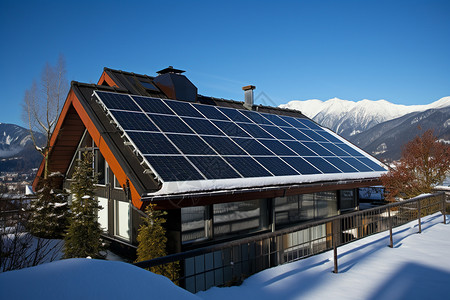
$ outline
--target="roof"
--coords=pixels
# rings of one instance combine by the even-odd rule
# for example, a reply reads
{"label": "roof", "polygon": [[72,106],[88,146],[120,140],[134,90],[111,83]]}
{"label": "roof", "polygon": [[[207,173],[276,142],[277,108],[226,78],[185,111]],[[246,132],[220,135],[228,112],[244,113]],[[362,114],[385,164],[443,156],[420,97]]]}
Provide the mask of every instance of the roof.
{"label": "roof", "polygon": [[[170,100],[154,77],[105,68],[98,85],[72,82],[71,89],[52,138],[51,171],[66,172],[84,129],[88,130],[120,183],[129,186],[134,205],[141,208],[141,200],[194,199],[231,194],[252,194],[256,199],[264,193],[274,195],[286,194],[286,191],[314,190],[321,186],[345,187],[378,184],[378,178],[384,171],[380,162],[326,128],[320,126],[297,111],[260,105],[249,111],[244,108],[243,102],[198,95],[195,103]],[[308,157],[293,151],[285,158],[276,153],[280,148],[271,148],[276,142],[284,148],[289,144],[304,148],[308,143],[292,136],[303,129],[308,133],[325,136],[322,146],[334,147],[333,143],[346,150],[346,157],[337,158],[330,154],[330,159]],[[225,119],[219,120],[201,113],[197,116],[187,116],[182,112],[174,113],[174,108],[179,106],[197,112],[213,106]],[[160,128],[165,120],[175,120],[189,123],[191,134]],[[235,145],[247,138],[272,153],[263,155],[253,155],[244,143]],[[232,142],[242,154],[221,153],[223,147],[214,144],[216,140]],[[332,159],[353,172],[339,170],[335,167],[325,171],[313,164],[318,161],[329,166]],[[177,175],[170,174],[176,162],[192,170],[193,178],[186,178],[185,169]],[[287,174],[279,173],[266,161],[275,160],[290,170]],[[258,137],[248,131],[253,126],[259,127],[271,133],[266,137]],[[224,125],[242,128],[246,137],[233,136]],[[213,166],[208,166],[208,160],[220,163],[218,174],[224,174],[222,169],[230,169],[227,176],[214,174]],[[367,165],[362,169],[353,168],[348,164],[356,157]],[[155,138],[168,145],[160,152],[153,150]],[[194,147],[184,145],[185,141],[194,141],[209,153],[201,153]],[[214,134],[201,133],[197,123],[209,124],[207,130],[215,130]],[[108,100],[108,96],[120,98],[124,106],[117,107]],[[136,103],[151,103],[151,109],[136,111]],[[293,164],[294,160],[312,170],[306,174]],[[229,117],[228,113],[243,115],[247,121],[241,122]],[[154,111],[156,103],[162,104],[170,112]],[[247,170],[239,164],[251,162]],[[278,137],[274,134],[284,134],[288,138]],[[179,152],[165,153],[172,148]],[[147,137],[140,141],[139,135]],[[252,175],[257,168],[260,173]],[[37,179],[42,172],[42,164]],[[277,122],[285,124],[279,126]]]}

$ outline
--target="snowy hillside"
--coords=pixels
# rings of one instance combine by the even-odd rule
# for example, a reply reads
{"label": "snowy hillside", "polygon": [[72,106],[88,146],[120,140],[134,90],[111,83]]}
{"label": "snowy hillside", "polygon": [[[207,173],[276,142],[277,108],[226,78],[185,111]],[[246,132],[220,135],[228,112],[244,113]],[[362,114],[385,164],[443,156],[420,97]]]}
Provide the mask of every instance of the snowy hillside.
{"label": "snowy hillside", "polygon": [[279,107],[299,110],[307,116],[313,119],[320,124],[331,129],[346,138],[367,130],[380,123],[400,117],[413,112],[423,111],[434,108],[450,107],[450,97],[444,97],[437,101],[427,105],[414,105],[410,106],[394,104],[384,100],[371,101],[366,99],[356,102],[335,98],[325,101],[318,100],[292,101],[286,104],[281,105]]}

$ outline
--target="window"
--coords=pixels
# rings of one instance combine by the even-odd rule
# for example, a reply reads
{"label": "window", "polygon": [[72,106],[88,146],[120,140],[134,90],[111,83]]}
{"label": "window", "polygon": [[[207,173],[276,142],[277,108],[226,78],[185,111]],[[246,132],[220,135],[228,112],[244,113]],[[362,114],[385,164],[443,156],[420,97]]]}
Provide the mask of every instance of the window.
{"label": "window", "polygon": [[115,200],[115,219],[116,223],[115,230],[115,235],[130,241],[130,204],[127,202],[119,201]]}
{"label": "window", "polygon": [[94,158],[94,171],[97,176],[97,184],[101,185],[105,185],[108,181],[107,179],[108,167],[106,162],[103,156],[98,149],[95,149],[94,152],[95,153]]}
{"label": "window", "polygon": [[208,237],[207,230],[207,211],[205,206],[197,206],[195,207],[187,207],[181,209],[182,233],[182,242],[199,240],[204,239]]}
{"label": "window", "polygon": [[229,235],[235,233],[244,233],[253,232],[263,228],[267,224],[262,224],[261,219],[261,202],[266,202],[261,200],[253,200],[249,201],[217,204],[213,204],[213,217],[214,237]]}
{"label": "window", "polygon": [[274,202],[275,208],[275,220],[276,226],[293,224],[305,221],[337,215],[337,200],[335,192],[318,192],[320,193],[307,194],[303,194],[291,196],[275,198]]}
{"label": "window", "polygon": [[342,211],[350,210],[354,210],[357,206],[357,201],[356,196],[354,192],[354,190],[341,190],[339,191],[340,195],[340,199],[339,204],[341,212]]}

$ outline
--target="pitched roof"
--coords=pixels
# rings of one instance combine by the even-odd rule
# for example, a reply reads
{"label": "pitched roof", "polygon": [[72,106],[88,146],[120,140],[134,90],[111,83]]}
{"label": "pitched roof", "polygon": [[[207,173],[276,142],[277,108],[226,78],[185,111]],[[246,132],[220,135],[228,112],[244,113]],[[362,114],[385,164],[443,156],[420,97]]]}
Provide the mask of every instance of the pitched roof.
{"label": "pitched roof", "polygon": [[[209,170],[200,170],[206,161],[199,155],[191,156],[175,145],[179,152],[175,155],[167,153],[152,153],[136,140],[136,132],[153,131],[152,135],[173,146],[175,134],[167,132],[158,127],[155,118],[170,119],[159,112],[153,115],[148,111],[135,111],[133,115],[149,123],[142,128],[129,129],[126,119],[119,119],[118,114],[124,115],[129,112],[108,106],[97,91],[126,95],[125,100],[135,103],[135,95],[153,98],[138,101],[158,101],[165,105],[175,105],[158,86],[153,77],[105,68],[98,85],[72,82],[71,89],[52,138],[52,150],[50,154],[52,165],[52,171],[66,172],[84,128],[88,130],[116,176],[123,185],[128,182],[134,205],[141,207],[140,199],[156,200],[161,199],[216,197],[231,193],[241,193],[254,194],[254,197],[261,197],[264,192],[268,195],[279,195],[279,190],[290,190],[312,190],[324,185],[330,185],[345,187],[378,183],[378,178],[382,171],[374,167],[356,172],[324,172],[318,166],[314,167],[314,162],[331,164],[315,158],[302,159],[302,164],[315,170],[317,174],[304,174],[288,163],[292,174],[276,175],[265,162],[266,158],[262,156],[255,159],[243,145],[236,146],[245,152],[244,160],[251,162],[250,168],[261,168],[266,176],[246,176],[243,169],[238,172],[240,162],[234,157],[225,155],[218,150],[217,146],[207,145],[214,161],[224,163],[220,167],[233,169],[232,174],[221,178],[205,173]],[[243,102],[197,95],[197,104],[189,104],[194,110],[206,105],[229,108],[238,114],[248,114],[265,119],[268,124],[266,130],[278,131],[281,129],[266,114],[285,116],[306,120],[311,125],[305,127],[308,132],[316,130],[325,137],[325,143],[330,144],[334,141],[360,154],[347,155],[349,160],[359,155],[359,159],[366,159],[366,163],[380,164],[379,162],[327,129],[319,126],[297,111],[261,105],[255,106],[253,112],[244,109]],[[155,157],[170,156],[177,158],[171,162],[188,162],[188,166],[197,176],[195,180],[189,180],[185,178],[164,174]],[[279,138],[259,139],[251,134],[248,139],[274,152],[268,156],[276,157],[280,164],[285,164],[274,151],[271,144],[280,142]],[[184,139],[195,140],[204,145],[204,141],[218,139],[218,137],[210,137],[201,134],[192,127],[193,134],[177,134]],[[200,119],[216,124],[212,128],[216,130],[221,121],[203,115]],[[243,128],[255,125],[251,120],[246,124],[233,122]],[[301,129],[287,126],[280,131],[295,131]],[[281,143],[298,143],[290,132],[290,140]],[[291,151],[294,158],[303,156]],[[185,121],[197,122],[195,117]],[[224,134],[227,140],[231,140],[229,135]],[[42,173],[42,164],[37,177]],[[238,138],[231,135],[235,143]],[[233,120],[226,120],[228,126]],[[148,129],[151,124],[155,129]],[[219,108],[219,113],[225,112]],[[345,168],[350,168],[344,162]],[[280,118],[274,117],[280,122]]]}

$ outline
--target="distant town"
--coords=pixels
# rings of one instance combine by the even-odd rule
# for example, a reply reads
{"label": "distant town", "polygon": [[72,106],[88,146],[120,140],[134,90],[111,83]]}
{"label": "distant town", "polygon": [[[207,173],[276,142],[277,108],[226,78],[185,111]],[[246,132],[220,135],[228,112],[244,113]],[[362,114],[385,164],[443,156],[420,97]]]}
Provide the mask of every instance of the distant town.
{"label": "distant town", "polygon": [[37,168],[35,168],[30,171],[24,173],[12,172],[0,172],[0,195],[5,193],[15,195],[22,195],[26,193],[32,189],[26,187],[32,186],[31,185],[37,172]]}

